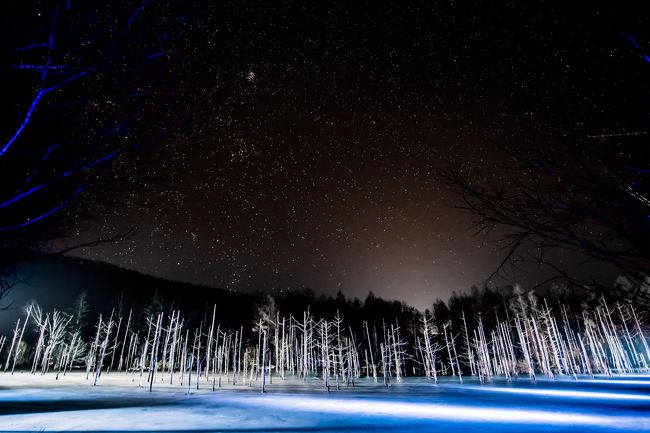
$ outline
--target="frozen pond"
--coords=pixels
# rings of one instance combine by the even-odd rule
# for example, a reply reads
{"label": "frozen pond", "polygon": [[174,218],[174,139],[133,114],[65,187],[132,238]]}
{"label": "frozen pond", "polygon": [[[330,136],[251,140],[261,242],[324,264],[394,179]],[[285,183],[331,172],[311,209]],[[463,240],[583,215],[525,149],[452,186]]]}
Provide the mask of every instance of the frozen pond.
{"label": "frozen pond", "polygon": [[266,394],[261,394],[258,387],[225,387],[214,391],[203,382],[200,390],[193,389],[190,395],[178,385],[155,385],[152,393],[137,387],[137,379],[121,374],[103,375],[95,388],[78,372],[56,380],[52,375],[43,376],[18,373],[14,375],[0,374],[0,431],[97,431],[108,432],[139,431],[328,432],[398,431],[419,432],[531,432],[564,431],[579,432],[650,431],[650,376],[623,376],[615,378],[582,379],[578,382],[568,379],[530,383],[525,377],[512,384],[497,381],[485,386],[469,380],[463,386],[445,377],[437,386],[424,379],[407,379],[388,388],[364,379],[355,387],[327,393],[316,378],[306,382],[274,378]]}

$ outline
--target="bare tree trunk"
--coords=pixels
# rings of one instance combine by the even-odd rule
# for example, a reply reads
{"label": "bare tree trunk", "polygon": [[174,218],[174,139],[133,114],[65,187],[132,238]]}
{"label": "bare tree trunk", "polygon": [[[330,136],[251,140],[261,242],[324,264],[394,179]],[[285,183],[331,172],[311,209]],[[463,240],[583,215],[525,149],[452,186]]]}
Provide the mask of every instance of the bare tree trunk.
{"label": "bare tree trunk", "polygon": [[267,390],[265,388],[266,386],[266,365],[267,359],[266,361],[267,347],[267,334],[266,330],[262,330],[263,336],[263,347],[261,357],[262,355],[262,388],[261,392],[263,393]]}

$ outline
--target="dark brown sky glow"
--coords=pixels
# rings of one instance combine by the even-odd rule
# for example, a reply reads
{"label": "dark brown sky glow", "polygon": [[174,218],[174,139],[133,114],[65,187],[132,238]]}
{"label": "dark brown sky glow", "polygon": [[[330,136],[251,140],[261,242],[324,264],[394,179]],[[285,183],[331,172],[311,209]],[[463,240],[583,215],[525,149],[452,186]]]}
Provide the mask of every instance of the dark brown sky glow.
{"label": "dark brown sky glow", "polygon": [[81,253],[85,256],[173,279],[247,291],[287,287],[310,287],[319,292],[365,297],[369,289],[382,297],[402,299],[419,307],[429,306],[433,299],[482,283],[502,257],[497,245],[474,236],[471,217],[454,207],[456,198],[439,175],[451,166],[496,168],[497,162],[489,142],[555,142],[570,122],[582,132],[598,132],[618,121],[609,114],[626,115],[619,104],[635,92],[633,85],[647,67],[623,34],[647,42],[647,14],[598,9],[577,3],[555,2],[541,6],[413,2],[385,6],[307,3],[278,5],[236,2],[199,8],[195,13],[200,22],[183,63],[186,79],[180,85],[203,89],[206,96],[183,130],[162,150],[148,150],[151,157],[143,169],[154,181],[136,194],[159,204],[146,207],[134,207],[120,217],[108,215],[81,228],[81,238],[137,224],[139,233],[125,244],[106,245]]}

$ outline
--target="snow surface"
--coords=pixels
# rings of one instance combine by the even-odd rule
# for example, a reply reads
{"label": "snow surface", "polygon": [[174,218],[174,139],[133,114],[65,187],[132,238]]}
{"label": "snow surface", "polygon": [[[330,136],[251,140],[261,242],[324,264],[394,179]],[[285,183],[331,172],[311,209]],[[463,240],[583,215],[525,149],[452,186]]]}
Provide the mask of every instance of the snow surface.
{"label": "snow surface", "polygon": [[431,432],[531,432],[568,431],[577,432],[650,431],[650,376],[569,380],[539,380],[535,385],[522,378],[511,384],[499,380],[485,386],[469,379],[463,386],[446,377],[437,386],[424,379],[408,378],[387,388],[366,379],[360,380],[355,387],[327,393],[319,380],[274,379],[262,395],[257,382],[253,386],[229,385],[215,390],[203,380],[199,391],[194,388],[188,396],[186,386],[156,383],[151,393],[145,388],[137,388],[138,376],[112,373],[102,375],[96,388],[82,373],[72,373],[56,381],[53,375],[33,376],[26,372],[0,375],[0,431],[95,431],[100,432],[146,431],[327,432],[377,432],[386,431]]}

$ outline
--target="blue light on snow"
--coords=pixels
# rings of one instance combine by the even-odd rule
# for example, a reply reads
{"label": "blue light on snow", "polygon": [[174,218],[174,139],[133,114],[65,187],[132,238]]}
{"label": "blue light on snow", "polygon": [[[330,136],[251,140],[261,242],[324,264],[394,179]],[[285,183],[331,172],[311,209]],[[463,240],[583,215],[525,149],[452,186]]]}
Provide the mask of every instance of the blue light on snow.
{"label": "blue light on snow", "polygon": [[650,401],[650,395],[646,395],[626,393],[602,392],[583,391],[573,390],[547,389],[509,388],[511,387],[477,387],[476,390],[489,392],[502,393],[525,395],[548,396],[605,400],[623,400]]}

